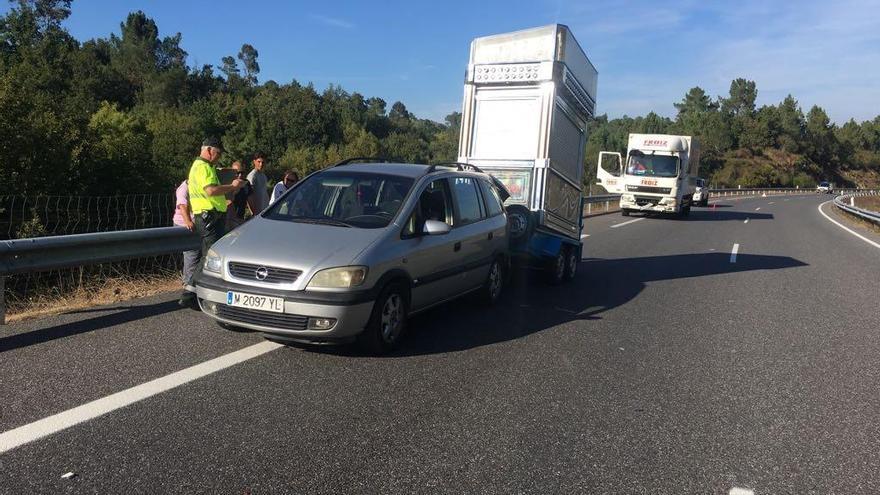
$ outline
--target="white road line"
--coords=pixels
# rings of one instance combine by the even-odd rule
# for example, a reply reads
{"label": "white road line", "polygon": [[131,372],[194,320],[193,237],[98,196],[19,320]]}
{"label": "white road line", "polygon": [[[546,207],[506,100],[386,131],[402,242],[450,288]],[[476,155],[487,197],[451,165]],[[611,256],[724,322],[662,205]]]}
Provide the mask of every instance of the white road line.
{"label": "white road line", "polygon": [[767,204],[771,205],[775,204],[775,202],[770,202]]}
{"label": "white road line", "polygon": [[734,487],[729,490],[729,495],[754,495],[754,491],[750,489],[741,488],[737,487]]}
{"label": "white road line", "polygon": [[744,224],[747,224],[749,222],[749,218],[747,218],[744,220]]}
{"label": "white road line", "polygon": [[20,446],[82,423],[145,399],[254,358],[283,346],[282,344],[265,341],[142,384],[8,431],[0,433],[0,454]]}
{"label": "white road line", "polygon": [[762,207],[757,207],[755,210],[755,211],[759,211],[761,208]]}
{"label": "white road line", "polygon": [[644,220],[644,217],[642,217],[617,224],[611,225],[611,228],[616,228],[620,227],[636,222],[643,220]]}
{"label": "white road line", "polygon": [[838,222],[833,219],[823,211],[822,207],[827,204],[833,201],[827,201],[817,206],[819,211],[826,219],[827,219],[838,226],[875,247],[880,248],[880,244],[869,239],[865,237],[845,226]]}
{"label": "white road line", "polygon": [[733,244],[733,245],[730,257],[730,263],[736,263],[737,254],[740,246],[738,243]]}
{"label": "white road line", "polygon": [[586,238],[590,236],[589,234],[584,234],[579,237],[582,239]]}

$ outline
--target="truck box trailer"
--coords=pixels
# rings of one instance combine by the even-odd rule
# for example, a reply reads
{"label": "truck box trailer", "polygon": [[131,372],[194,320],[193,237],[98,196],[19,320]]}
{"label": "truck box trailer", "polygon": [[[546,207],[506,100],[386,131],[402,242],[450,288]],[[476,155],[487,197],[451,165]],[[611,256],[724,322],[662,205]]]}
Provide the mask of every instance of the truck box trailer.
{"label": "truck box trailer", "polygon": [[469,61],[465,77],[458,161],[477,166],[503,183],[511,194],[505,204],[510,222],[513,252],[529,262],[545,264],[554,282],[572,278],[581,256],[582,202],[584,151],[587,135],[587,124],[595,109],[598,73],[568,28],[563,25],[556,24],[515,32],[477,38],[471,44]]}
{"label": "truck box trailer", "polygon": [[686,216],[690,213],[699,172],[700,158],[700,143],[696,137],[656,134],[630,134],[626,158],[615,152],[600,152],[597,168],[597,181],[610,193],[620,193],[620,211],[624,217],[635,211],[650,213],[668,213]]}

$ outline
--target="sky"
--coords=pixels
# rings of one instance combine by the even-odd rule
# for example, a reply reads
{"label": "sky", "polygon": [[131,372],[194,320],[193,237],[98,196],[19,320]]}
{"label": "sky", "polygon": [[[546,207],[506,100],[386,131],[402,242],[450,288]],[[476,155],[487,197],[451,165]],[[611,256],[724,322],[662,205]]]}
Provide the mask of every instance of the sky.
{"label": "sky", "polygon": [[124,1],[120,0],[74,0],[66,28],[81,41],[117,33],[128,12],[142,10],[157,22],[161,37],[181,32],[191,66],[219,65],[222,56],[237,54],[243,42],[252,44],[259,51],[260,81],[313,83],[319,90],[333,84],[368,97],[379,96],[391,104],[400,99],[415,116],[442,121],[447,114],[461,109],[462,88],[470,41],[476,37],[556,23],[568,25],[599,72],[597,114],[607,113],[611,117],[644,115],[651,111],[674,118],[673,103],[681,100],[688,89],[698,85],[714,96],[727,96],[731,80],[741,77],[757,82],[758,104],[776,104],[791,93],[806,112],[813,104],[823,107],[835,123],[868,120],[880,115],[880,0],[748,0],[726,1],[700,0],[583,0],[387,1],[383,2],[179,0]]}

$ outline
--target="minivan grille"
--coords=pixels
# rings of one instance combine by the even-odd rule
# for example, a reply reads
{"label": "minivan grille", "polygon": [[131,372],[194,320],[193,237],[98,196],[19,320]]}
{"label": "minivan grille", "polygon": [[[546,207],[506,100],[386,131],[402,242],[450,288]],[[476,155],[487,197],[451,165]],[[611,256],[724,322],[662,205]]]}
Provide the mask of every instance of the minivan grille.
{"label": "minivan grille", "polygon": [[[237,262],[229,262],[228,266],[230,274],[234,277],[239,279],[269,283],[291,283],[295,282],[302,272],[298,270],[261,265]],[[266,275],[261,278],[262,273]]]}
{"label": "minivan grille", "polygon": [[224,304],[217,304],[217,315],[222,318],[230,321],[263,326],[279,329],[294,330],[306,330],[308,320],[307,316],[280,313],[269,312],[229,306]]}

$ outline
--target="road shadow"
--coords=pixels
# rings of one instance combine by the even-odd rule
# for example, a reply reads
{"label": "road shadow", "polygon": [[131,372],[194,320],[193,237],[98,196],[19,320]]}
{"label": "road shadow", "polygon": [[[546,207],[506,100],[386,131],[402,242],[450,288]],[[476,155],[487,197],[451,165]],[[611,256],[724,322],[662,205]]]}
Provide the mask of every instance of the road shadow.
{"label": "road shadow", "polygon": [[[730,254],[724,253],[692,254],[618,259],[587,259],[581,262],[578,276],[569,284],[556,287],[548,286],[527,277],[519,277],[506,287],[506,292],[500,304],[490,308],[468,300],[452,302],[417,316],[411,320],[408,334],[398,350],[389,357],[401,357],[459,351],[516,339],[570,322],[602,319],[603,313],[626,304],[638,296],[649,282],[762,270],[778,270],[808,266],[792,257],[740,254],[736,263],[729,263]],[[356,351],[339,349],[331,352],[356,353]]]}
{"label": "road shadow", "polygon": [[0,338],[0,353],[16,349],[106,328],[182,309],[175,300],[135,306],[131,305],[116,307],[107,307],[79,310],[71,313],[85,313],[114,311],[109,314],[87,319],[58,325]]}
{"label": "road shadow", "polygon": [[[728,211],[714,211],[710,208],[693,209],[688,217],[678,217],[670,216],[667,218],[683,222],[706,221],[711,221],[715,222],[722,221],[743,221],[748,218],[753,221],[762,220],[773,220],[775,216],[771,213]],[[650,213],[640,215],[632,212],[631,216],[635,217],[642,216],[649,218],[668,219],[661,214]]]}

